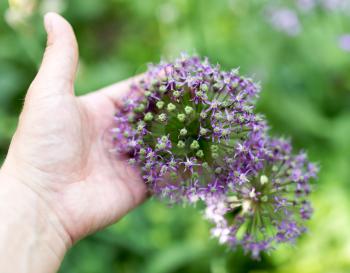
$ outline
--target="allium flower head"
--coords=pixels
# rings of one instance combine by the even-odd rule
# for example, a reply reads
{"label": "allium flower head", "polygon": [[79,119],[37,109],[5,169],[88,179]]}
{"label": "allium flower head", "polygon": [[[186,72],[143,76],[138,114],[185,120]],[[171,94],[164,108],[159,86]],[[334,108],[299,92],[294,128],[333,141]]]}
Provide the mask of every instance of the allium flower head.
{"label": "allium flower head", "polygon": [[206,192],[226,191],[227,185],[228,163],[234,161],[234,152],[238,144],[248,138],[250,134],[255,134],[264,128],[264,124],[259,116],[254,113],[254,101],[259,90],[258,86],[250,80],[239,75],[237,70],[227,71],[222,71],[219,66],[211,65],[206,58],[203,62],[199,57],[188,57],[184,56],[171,63],[163,63],[150,67],[143,81],[133,86],[134,93],[143,92],[145,97],[129,96],[124,109],[116,116],[117,128],[115,132],[117,147],[121,152],[129,154],[132,158],[132,162],[141,166],[144,180],[148,183],[150,189],[156,194],[167,197],[175,201],[184,197],[190,202],[198,200]]}
{"label": "allium flower head", "polygon": [[[253,258],[259,259],[260,252],[270,250],[278,243],[286,242],[293,243],[306,229],[303,222],[311,217],[312,211],[311,205],[307,199],[311,189],[310,180],[316,177],[317,168],[314,164],[309,163],[305,154],[292,155],[290,142],[282,139],[268,139],[258,142],[249,140],[244,143],[246,147],[243,151],[236,154],[236,160],[232,166],[233,184],[231,193],[213,195],[206,199],[207,207],[211,209],[205,213],[206,217],[214,223],[213,235],[219,238],[221,242],[226,243],[234,247],[241,245],[246,252],[250,252]],[[245,177],[244,182],[239,178],[243,173]]]}
{"label": "allium flower head", "polygon": [[143,80],[131,86],[131,95],[127,98],[123,108],[115,117],[116,127],[112,130],[117,152],[131,156],[129,162],[141,168],[142,176],[150,191],[159,197],[163,197],[172,202],[195,203],[202,200],[206,206],[204,213],[206,218],[214,224],[212,235],[231,247],[241,246],[255,258],[259,258],[261,252],[273,249],[276,244],[284,242],[294,242],[306,229],[303,222],[311,217],[312,209],[307,197],[311,191],[310,180],[316,176],[317,167],[309,162],[304,152],[293,156],[291,144],[286,140],[267,137],[267,124],[262,117],[254,113],[255,100],[259,91],[258,86],[248,79],[239,75],[237,70],[225,71],[200,58],[183,56],[173,62],[150,66]]}

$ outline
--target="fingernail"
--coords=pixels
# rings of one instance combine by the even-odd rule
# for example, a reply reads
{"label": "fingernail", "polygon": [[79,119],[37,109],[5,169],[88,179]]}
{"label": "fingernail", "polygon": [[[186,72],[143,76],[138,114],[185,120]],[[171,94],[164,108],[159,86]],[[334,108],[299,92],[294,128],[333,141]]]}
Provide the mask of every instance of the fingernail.
{"label": "fingernail", "polygon": [[48,33],[50,33],[52,29],[52,19],[50,15],[50,13],[47,13],[44,17],[44,25],[47,32]]}

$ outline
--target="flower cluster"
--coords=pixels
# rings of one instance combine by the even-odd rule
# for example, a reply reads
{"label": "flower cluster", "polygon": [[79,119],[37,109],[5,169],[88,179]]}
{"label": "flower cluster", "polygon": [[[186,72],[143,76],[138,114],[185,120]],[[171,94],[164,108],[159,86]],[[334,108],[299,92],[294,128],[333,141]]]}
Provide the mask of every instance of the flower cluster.
{"label": "flower cluster", "polygon": [[205,217],[214,223],[213,235],[219,237],[219,241],[233,247],[240,245],[257,259],[261,251],[271,249],[275,242],[294,241],[305,229],[302,225],[302,220],[308,219],[313,211],[305,197],[310,193],[309,179],[315,177],[317,171],[316,167],[308,162],[304,153],[293,157],[289,142],[268,138],[266,122],[263,117],[255,113],[255,103],[260,87],[247,78],[240,76],[237,70],[223,71],[218,65],[212,66],[206,58],[203,62],[199,57],[182,57],[173,62],[150,66],[143,80],[131,86],[131,91],[123,107],[115,116],[116,125],[113,131],[116,149],[120,154],[126,154],[130,157],[129,162],[141,167],[143,179],[152,193],[173,203],[177,202],[194,203],[200,201],[206,204]]}
{"label": "flower cluster", "polygon": [[[234,160],[234,151],[238,142],[247,138],[250,133],[260,131],[264,126],[261,117],[253,113],[253,102],[259,90],[257,86],[250,80],[239,76],[237,71],[225,72],[220,70],[218,66],[212,66],[207,60],[203,62],[197,57],[179,59],[173,63],[166,63],[151,67],[143,81],[132,87],[134,95],[126,100],[125,109],[116,115],[117,127],[115,137],[119,151],[131,155],[131,161],[142,166],[143,178],[148,184],[153,193],[170,199],[174,201],[185,198],[190,201],[208,192],[226,189],[229,182],[225,177],[228,163]],[[137,94],[140,90],[144,90],[145,98],[137,98]]]}
{"label": "flower cluster", "polygon": [[213,222],[215,226],[212,231],[213,236],[218,237],[220,242],[227,243],[233,247],[240,245],[255,258],[259,258],[260,252],[272,249],[276,243],[287,242],[293,243],[298,236],[306,230],[303,221],[311,217],[312,209],[307,197],[311,190],[309,180],[316,177],[317,167],[313,164],[308,162],[305,153],[291,155],[291,146],[288,141],[281,139],[273,139],[266,137],[257,142],[249,140],[236,150],[236,159],[230,168],[234,178],[244,176],[234,182],[229,191],[224,194],[214,194],[204,200],[207,206],[205,213],[206,218]]}

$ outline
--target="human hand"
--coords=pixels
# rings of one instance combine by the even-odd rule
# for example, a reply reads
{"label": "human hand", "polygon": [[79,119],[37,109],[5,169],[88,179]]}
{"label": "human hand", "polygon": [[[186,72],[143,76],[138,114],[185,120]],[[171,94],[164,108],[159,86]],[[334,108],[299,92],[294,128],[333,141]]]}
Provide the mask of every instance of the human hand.
{"label": "human hand", "polygon": [[77,43],[72,29],[68,22],[57,14],[49,13],[45,18],[45,27],[48,33],[48,43],[40,69],[28,91],[18,127],[11,143],[9,151],[1,172],[7,179],[1,184],[14,183],[36,198],[40,199],[40,206],[46,206],[45,210],[51,213],[49,225],[54,225],[53,230],[59,230],[59,236],[67,247],[87,235],[116,221],[145,199],[146,189],[137,171],[128,166],[126,162],[116,160],[116,156],[109,151],[112,144],[109,130],[113,124],[113,116],[128,90],[132,80],[125,81],[81,97],[74,96],[74,82],[78,58]]}

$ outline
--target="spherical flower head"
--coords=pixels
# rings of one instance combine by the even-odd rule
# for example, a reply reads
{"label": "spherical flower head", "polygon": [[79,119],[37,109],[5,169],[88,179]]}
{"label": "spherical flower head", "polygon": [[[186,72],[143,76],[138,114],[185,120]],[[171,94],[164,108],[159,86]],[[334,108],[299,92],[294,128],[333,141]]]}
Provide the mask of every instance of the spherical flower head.
{"label": "spherical flower head", "polygon": [[202,60],[198,57],[191,57],[183,56],[173,62],[150,66],[143,80],[131,87],[134,93],[144,92],[144,96],[138,99],[131,95],[127,100],[133,103],[128,103],[116,116],[116,147],[119,152],[128,154],[141,167],[143,177],[152,192],[159,196],[168,198],[172,201],[189,200],[200,200],[193,195],[200,196],[207,192],[221,192],[228,189],[227,178],[229,169],[225,158],[229,157],[233,160],[235,150],[239,143],[249,138],[251,134],[260,130],[265,126],[260,117],[254,113],[254,103],[260,88],[249,79],[239,75],[237,70],[223,71],[218,65],[214,66],[206,59]]}
{"label": "spherical flower head", "polygon": [[[310,180],[316,177],[318,169],[316,165],[308,162],[305,153],[292,154],[292,147],[288,141],[281,139],[273,139],[266,137],[265,140],[252,138],[241,145],[236,152],[236,159],[232,164],[231,180],[232,190],[224,194],[220,194],[210,198],[206,198],[207,206],[220,215],[210,216],[212,221],[215,225],[214,229],[218,234],[217,229],[221,227],[225,229],[229,228],[231,232],[227,236],[226,242],[233,247],[240,246],[255,259],[259,259],[261,252],[272,250],[278,243],[294,243],[299,236],[306,231],[304,222],[311,217],[313,210],[308,199],[311,189]],[[213,206],[221,205],[220,209],[213,210]]]}
{"label": "spherical flower head", "polygon": [[131,86],[131,94],[126,100],[123,108],[115,116],[116,127],[112,129],[115,142],[115,149],[118,153],[130,156],[129,163],[141,167],[142,177],[151,192],[172,202],[194,203],[202,200],[206,203],[205,217],[216,225],[211,232],[219,241],[233,247],[240,246],[255,259],[259,259],[261,252],[273,249],[277,244],[287,242],[293,243],[305,230],[304,221],[310,218],[313,212],[308,196],[311,190],[310,180],[316,177],[318,169],[316,165],[308,162],[305,152],[293,156],[291,144],[286,140],[267,137],[267,128],[264,118],[254,113],[256,98],[260,88],[250,80],[239,75],[237,70],[223,71],[219,67],[197,57],[182,57],[172,62],[150,66],[143,80]]}

